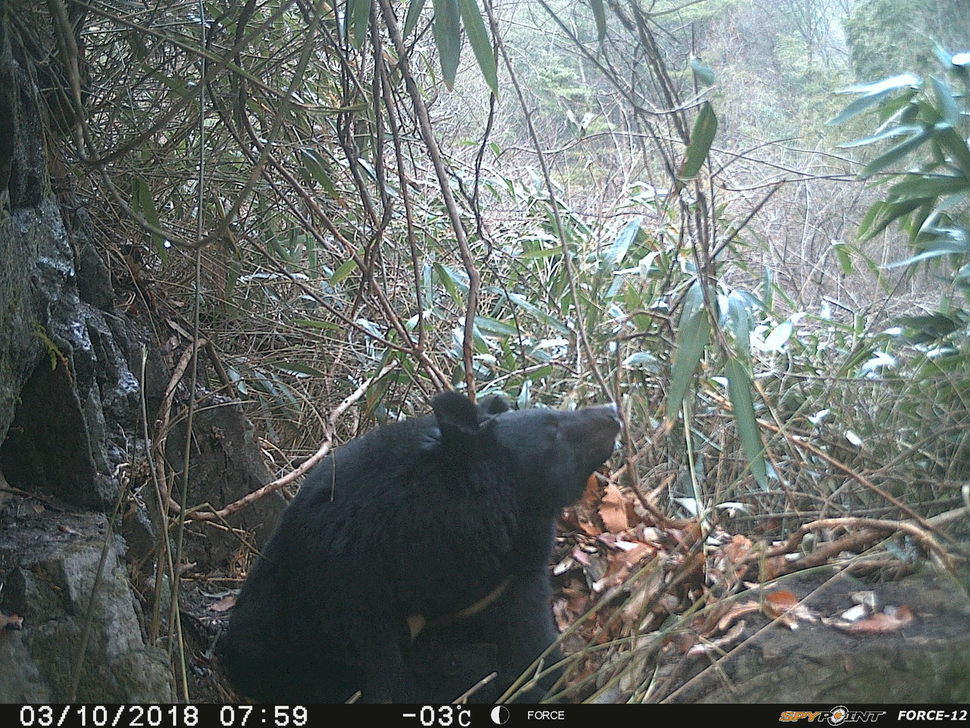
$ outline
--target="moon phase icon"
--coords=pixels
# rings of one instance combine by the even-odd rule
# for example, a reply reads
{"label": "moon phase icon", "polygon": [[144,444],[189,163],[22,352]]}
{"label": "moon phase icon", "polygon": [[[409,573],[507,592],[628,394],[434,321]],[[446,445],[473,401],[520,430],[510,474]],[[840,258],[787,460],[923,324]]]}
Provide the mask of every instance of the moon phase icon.
{"label": "moon phase icon", "polygon": [[491,709],[490,715],[492,722],[497,725],[502,725],[508,721],[509,717],[509,711],[505,706],[499,705]]}

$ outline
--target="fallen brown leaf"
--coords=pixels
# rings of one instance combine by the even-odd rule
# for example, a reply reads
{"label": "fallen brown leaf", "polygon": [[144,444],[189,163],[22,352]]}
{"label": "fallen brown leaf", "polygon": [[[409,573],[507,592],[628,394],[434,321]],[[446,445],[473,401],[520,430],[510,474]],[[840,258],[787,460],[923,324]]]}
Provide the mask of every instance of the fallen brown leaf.
{"label": "fallen brown leaf", "polygon": [[903,606],[893,609],[887,607],[886,611],[875,614],[868,618],[850,623],[835,622],[835,626],[847,632],[858,634],[879,634],[893,632],[906,627],[914,621],[915,616],[910,608]]}
{"label": "fallen brown leaf", "polygon": [[585,534],[591,537],[595,537],[602,533],[602,528],[590,518],[578,518],[578,526]]}
{"label": "fallen brown leaf", "polygon": [[628,514],[628,502],[619,489],[611,483],[606,489],[599,507],[599,514],[607,530],[615,534],[628,530],[631,526]]}
{"label": "fallen brown leaf", "polygon": [[22,629],[23,618],[15,614],[7,615],[0,613],[0,629]]}
{"label": "fallen brown leaf", "polygon": [[740,563],[749,553],[753,546],[753,542],[744,535],[738,534],[732,537],[731,541],[723,547],[723,558],[726,560],[735,564]]}
{"label": "fallen brown leaf", "polygon": [[793,593],[787,590],[779,590],[768,594],[764,597],[764,613],[768,616],[779,621],[793,630],[797,629],[799,622],[816,622],[817,618],[807,606],[799,603],[798,597]]}
{"label": "fallen brown leaf", "polygon": [[798,598],[793,592],[786,590],[778,590],[765,595],[766,613],[770,616],[778,616],[788,610],[797,606],[798,602]]}
{"label": "fallen brown leaf", "polygon": [[722,651],[736,643],[743,636],[745,625],[743,620],[737,624],[730,631],[718,638],[709,640],[695,644],[687,651],[686,655],[696,655],[716,653]]}
{"label": "fallen brown leaf", "polygon": [[208,610],[219,613],[227,611],[235,605],[236,599],[235,595],[230,594],[209,605]]}
{"label": "fallen brown leaf", "polygon": [[723,631],[739,618],[751,613],[755,613],[761,610],[760,605],[754,601],[750,601],[734,605],[720,619],[717,624],[717,631]]}

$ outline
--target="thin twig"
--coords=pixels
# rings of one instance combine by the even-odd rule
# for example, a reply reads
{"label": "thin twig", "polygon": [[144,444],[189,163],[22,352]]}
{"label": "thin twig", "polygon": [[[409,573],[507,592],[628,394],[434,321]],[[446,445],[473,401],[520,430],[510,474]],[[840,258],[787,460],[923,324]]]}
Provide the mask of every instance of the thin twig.
{"label": "thin twig", "polygon": [[[333,434],[337,420],[377,382],[397,367],[397,362],[392,362],[382,368],[380,372],[368,379],[331,411],[328,420],[328,429],[324,441],[315,453],[294,470],[218,510],[210,511],[193,510],[186,513],[186,518],[201,521],[217,521],[225,519],[255,501],[290,484],[306,474],[318,463],[325,458],[333,448]],[[169,508],[177,513],[181,510],[178,504],[170,501]]]}
{"label": "thin twig", "polygon": [[417,119],[419,129],[437,178],[442,198],[458,245],[460,256],[468,278],[468,287],[463,336],[463,357],[466,392],[473,401],[475,396],[474,361],[474,321],[477,314],[479,289],[481,284],[480,274],[470,249],[466,231],[451,189],[450,180],[432,126],[426,103],[411,71],[408,51],[405,45],[393,10],[388,0],[379,0],[383,17],[398,58],[398,67],[404,79]]}

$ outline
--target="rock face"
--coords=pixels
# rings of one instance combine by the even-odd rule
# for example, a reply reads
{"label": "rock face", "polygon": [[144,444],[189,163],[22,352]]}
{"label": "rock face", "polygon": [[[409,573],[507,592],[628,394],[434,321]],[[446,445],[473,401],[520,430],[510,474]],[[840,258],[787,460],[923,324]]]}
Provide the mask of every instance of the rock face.
{"label": "rock face", "polygon": [[[64,701],[71,697],[72,676],[79,665],[76,699],[90,702],[172,701],[171,672],[165,652],[145,646],[124,562],[124,543],[112,537],[102,557],[107,521],[102,511],[112,509],[119,496],[119,484],[110,474],[124,458],[122,432],[135,427],[139,386],[127,363],[124,322],[110,310],[111,298],[97,269],[100,259],[87,242],[83,214],[71,236],[49,186],[36,87],[30,63],[14,55],[0,22],[0,456],[0,607],[5,615],[21,618],[20,630],[0,630],[0,702]],[[68,513],[66,509],[92,509],[86,513]],[[79,660],[81,643],[87,644],[83,660]]]}
{"label": "rock face", "polygon": [[[238,403],[212,396],[201,402],[193,425],[193,448],[189,475],[193,501],[220,504],[230,503],[268,483],[272,478],[256,441],[254,427],[244,416]],[[188,523],[186,529],[184,551],[186,560],[206,565],[224,564],[241,545],[239,540],[201,523]],[[263,543],[269,538],[287,502],[277,491],[265,496],[227,518],[227,525],[250,533],[256,543]],[[167,441],[168,459],[181,474],[181,450],[185,441],[185,423],[179,421],[172,429]]]}
{"label": "rock face", "polygon": [[[0,309],[0,465],[8,484],[28,490],[43,482],[50,493],[76,504],[101,509],[113,506],[118,494],[118,484],[105,476],[122,458],[117,441],[122,428],[133,428],[138,404],[138,383],[128,366],[123,322],[111,312],[111,299],[95,283],[99,259],[89,242],[86,216],[75,215],[77,224],[69,235],[61,210],[49,187],[37,94],[31,67],[13,56],[7,37],[0,39],[0,132],[6,138],[0,148]],[[76,252],[72,240],[83,252]]]}
{"label": "rock face", "polygon": [[821,576],[806,576],[788,582],[799,597],[807,597],[806,606],[821,615],[835,616],[854,605],[849,592],[872,590],[881,605],[905,606],[915,615],[911,624],[888,633],[853,634],[821,622],[800,625],[795,631],[759,616],[745,629],[746,638],[730,653],[688,680],[678,679],[667,701],[695,703],[786,703],[792,705],[869,703],[969,703],[970,694],[970,601],[964,588],[948,574],[917,574],[897,582],[868,586],[849,578],[826,580]]}
{"label": "rock face", "polygon": [[[160,515],[154,512],[154,526],[144,505],[122,489],[117,472],[148,451],[139,414],[143,387],[151,424],[171,375],[151,335],[151,329],[115,310],[110,273],[95,244],[95,232],[86,210],[64,194],[53,194],[44,142],[45,126],[38,91],[36,58],[59,62],[55,49],[25,49],[24,38],[11,42],[8,25],[0,22],[0,445],[0,701],[167,702],[174,699],[169,661],[164,651],[145,645],[138,606],[129,585],[126,564],[148,564],[143,575],[151,575]],[[190,462],[189,501],[224,506],[270,480],[249,424],[237,404],[209,402],[197,418],[192,440],[199,446]],[[221,564],[239,540],[204,526],[192,526],[184,555],[204,570]],[[254,534],[257,544],[272,528],[285,503],[278,493],[230,517],[230,524]],[[183,425],[170,435],[166,454],[173,463],[182,463],[181,448],[187,440]],[[107,517],[123,499],[125,523],[114,526],[130,540],[107,536]],[[144,383],[134,375],[143,349],[149,352]],[[21,629],[3,628],[11,616]]]}
{"label": "rock face", "polygon": [[[25,702],[68,702],[73,681],[77,682],[76,699],[85,702],[170,702],[174,699],[169,662],[163,649],[145,647],[124,562],[120,539],[113,539],[104,550],[107,522],[103,514],[71,514],[48,510],[37,514],[22,501],[17,511],[29,514],[0,521],[0,571],[4,582],[3,610],[23,618],[23,629],[0,632],[0,703]],[[85,648],[83,660],[79,659],[82,643]]]}

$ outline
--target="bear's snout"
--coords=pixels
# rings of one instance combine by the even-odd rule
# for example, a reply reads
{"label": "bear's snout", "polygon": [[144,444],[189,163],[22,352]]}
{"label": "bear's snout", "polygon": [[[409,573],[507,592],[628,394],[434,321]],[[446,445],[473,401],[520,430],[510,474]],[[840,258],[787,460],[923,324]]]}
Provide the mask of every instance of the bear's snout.
{"label": "bear's snout", "polygon": [[621,429],[621,422],[616,404],[611,404],[585,408],[570,413],[565,428],[566,437],[580,451],[587,455],[591,473],[610,457],[614,449],[616,439]]}

